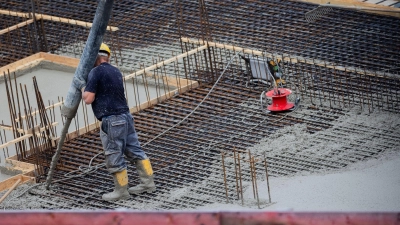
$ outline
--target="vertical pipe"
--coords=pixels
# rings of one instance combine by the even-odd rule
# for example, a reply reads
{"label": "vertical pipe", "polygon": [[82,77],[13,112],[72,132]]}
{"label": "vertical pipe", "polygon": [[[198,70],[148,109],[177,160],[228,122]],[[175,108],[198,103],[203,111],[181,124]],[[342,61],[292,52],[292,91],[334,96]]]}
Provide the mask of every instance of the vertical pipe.
{"label": "vertical pipe", "polygon": [[258,192],[257,181],[257,174],[255,166],[255,159],[256,158],[252,157],[251,162],[251,166],[253,169],[252,168],[253,173],[252,176],[254,179],[254,184],[256,196],[258,207],[260,210],[260,205]]}
{"label": "vertical pipe", "polygon": [[318,96],[320,103],[321,107],[322,105],[321,95],[324,95],[322,94],[321,93],[321,88],[323,92],[322,85],[324,84],[321,81],[322,77],[321,68],[315,64],[315,60],[313,58],[313,66],[315,69],[315,74],[317,74],[317,70],[319,67],[318,80],[319,85],[317,85],[318,91]]}
{"label": "vertical pipe", "polygon": [[[371,112],[371,106],[370,99],[368,95],[368,92],[370,92],[370,90],[366,90],[367,88],[367,83],[365,85],[365,90],[364,88],[365,92],[363,93],[366,93],[366,97],[368,106],[368,110],[370,114]],[[365,82],[367,82],[367,80],[366,80],[367,76],[365,68],[364,69],[364,74],[363,74],[366,81]]]}
{"label": "vertical pipe", "polygon": [[175,62],[174,63],[174,67],[176,71],[175,76],[176,81],[177,85],[178,93],[181,93],[181,86],[182,86],[180,82],[180,77],[179,62],[177,61]]}
{"label": "vertical pipe", "polygon": [[[3,148],[3,150],[4,158],[8,158],[9,157],[8,154],[8,147],[7,147]],[[0,133],[0,138],[1,144],[4,144],[5,142],[4,143],[3,138],[1,132]],[[5,148],[7,151],[7,155],[6,157],[6,153]],[[3,130],[4,134],[5,136],[5,130]],[[0,158],[0,164],[1,162],[1,156]],[[2,123],[3,124],[4,124],[3,120]]]}
{"label": "vertical pipe", "polygon": [[88,129],[87,125],[88,125],[86,121],[86,117],[84,105],[85,104],[82,98],[81,103],[83,116],[85,131],[86,132],[88,132]]}
{"label": "vertical pipe", "polygon": [[31,149],[33,149],[34,157],[36,172],[41,175],[41,171],[39,167],[40,164],[39,161],[38,142],[35,130],[35,124],[34,119],[32,113],[32,108],[31,108],[29,99],[26,85],[24,85],[24,87],[27,103],[29,116],[31,121],[32,126],[31,127],[32,134],[33,136],[29,139],[33,141],[32,142]]}
{"label": "vertical pipe", "polygon": [[268,168],[267,159],[264,153],[264,164],[266,173],[266,177],[268,192],[269,199],[269,203],[271,203],[270,189],[269,182]]}
{"label": "vertical pipe", "polygon": [[225,191],[227,203],[229,203],[228,191],[227,182],[226,175],[226,171],[224,161],[224,154],[225,153],[221,152],[222,162],[223,173],[224,177],[224,181]]}
{"label": "vertical pipe", "polygon": [[[327,77],[326,81],[327,80],[325,83],[328,83],[328,69],[329,70],[326,66],[326,62],[324,60],[325,70],[325,76]],[[327,93],[328,91],[328,96],[330,107],[331,109],[332,107],[331,97],[330,94],[331,96],[331,91],[328,89]]]}
{"label": "vertical pipe", "polygon": [[237,195],[238,200],[239,198],[239,190],[238,175],[237,160],[236,155],[236,151],[235,149],[233,151],[234,155],[234,159],[235,173],[236,187]]}
{"label": "vertical pipe", "polygon": [[254,187],[254,178],[252,174],[253,174],[253,170],[251,164],[251,153],[249,149],[248,153],[249,157],[250,168],[250,172],[252,181],[252,185],[253,195],[255,199],[256,197]]}
{"label": "vertical pipe", "polygon": [[[42,45],[43,46],[43,50],[40,51],[48,52],[48,44],[45,31],[44,27],[44,23],[43,19],[40,19],[39,26],[40,24],[41,32],[41,36],[40,36],[42,41],[44,42],[40,44]],[[39,13],[41,13],[40,10],[40,1],[36,0],[35,0],[37,7],[39,11]],[[36,14],[36,11],[35,12]]]}
{"label": "vertical pipe", "polygon": [[[362,109],[361,94],[361,88],[357,88],[358,90],[358,101],[360,105],[361,110]],[[358,84],[359,85],[361,81],[361,75],[357,72],[357,68],[355,68],[355,74],[356,76],[359,75],[359,79],[358,83],[356,79],[357,85],[356,84],[356,88]]]}
{"label": "vertical pipe", "polygon": [[[187,63],[187,69],[186,66],[185,67],[185,79],[192,79],[191,75],[190,77],[186,76],[189,74],[193,74],[191,72],[190,64],[190,61],[191,55],[189,55],[186,57],[185,58],[187,62],[185,63],[185,60],[183,60],[184,64],[185,66],[186,64]],[[188,51],[187,44],[188,43],[183,44],[185,45],[185,50],[181,50],[185,52],[187,52]]]}
{"label": "vertical pipe", "polygon": [[131,78],[132,82],[133,89],[134,95],[135,105],[137,110],[139,111],[140,109],[140,98],[138,89],[137,84],[137,82],[135,82],[135,79],[137,79],[136,76],[133,78]]}
{"label": "vertical pipe", "polygon": [[127,95],[126,81],[125,77],[124,75],[123,80],[124,87],[125,93],[126,101],[129,106],[128,93]]}
{"label": "vertical pipe", "polygon": [[[162,82],[164,91],[164,96],[165,94],[170,92],[170,89],[168,79],[168,77],[165,66],[164,69],[164,74],[161,73]],[[174,74],[178,73],[177,72],[175,67],[174,70]],[[174,64],[175,66],[175,61]]]}
{"label": "vertical pipe", "polygon": [[242,174],[240,160],[240,154],[239,151],[237,155],[238,159],[238,163],[239,175],[240,187],[240,191],[241,197],[242,207],[244,204],[243,193],[242,178]]}
{"label": "vertical pipe", "polygon": [[[142,77],[143,83],[145,91],[146,97],[148,104],[150,104],[150,96],[148,86],[146,74],[146,71],[143,71],[145,72],[141,75]],[[144,63],[143,66],[142,64],[143,68],[145,68]]]}
{"label": "vertical pipe", "polygon": [[34,29],[33,30],[34,35],[34,39],[36,43],[34,51],[35,53],[40,52],[41,48],[40,49],[40,45],[38,41],[40,38],[37,31],[38,29],[36,17],[35,10],[35,8],[33,0],[31,0],[31,7],[32,13],[29,13],[29,14],[32,18],[34,22],[33,25]]}
{"label": "vertical pipe", "polygon": [[344,98],[345,97],[343,97],[345,93],[344,92],[342,82],[341,75],[340,77],[341,71],[338,71],[338,75],[337,78],[339,82],[338,90],[340,86],[340,91],[338,91],[338,97],[339,107],[340,105],[340,101],[342,98],[342,103],[343,107],[345,107]]}
{"label": "vertical pipe", "polygon": [[[329,83],[331,84],[333,95],[333,102],[335,106],[336,104],[336,102],[335,93],[339,92],[338,91],[338,87],[339,89],[338,85],[333,82]],[[336,70],[334,66],[333,68],[333,78],[335,82],[337,81]],[[338,103],[340,107],[340,102],[338,102]]]}
{"label": "vertical pipe", "polygon": [[374,109],[374,100],[372,94],[373,94],[372,91],[372,83],[371,76],[367,76],[368,78],[369,83],[369,87],[367,92],[367,96],[368,94],[370,95],[371,103],[371,111],[375,110]]}
{"label": "vertical pipe", "polygon": [[[18,88],[16,76],[16,74],[14,71],[14,78],[15,90],[17,102],[18,108],[18,114],[19,128],[23,130],[24,129],[23,122],[21,117],[21,113],[20,102],[18,92]],[[24,141],[20,144],[22,144],[21,149],[22,147],[21,151],[25,157],[26,148],[26,145],[24,145],[25,141]],[[17,113],[16,111],[15,113]]]}
{"label": "vertical pipe", "polygon": [[[106,30],[113,6],[113,0],[99,0],[92,26],[81,58],[78,66],[75,72],[74,78],[81,80],[86,81],[90,70],[92,69],[95,61]],[[78,90],[72,83],[68,91],[62,110],[63,115],[67,117],[67,120],[64,126],[57,146],[57,150],[52,159],[52,160],[46,182],[46,189],[49,189],[52,179],[54,171],[56,167],[65,138],[72,119],[75,115],[81,99],[81,90]]]}
{"label": "vertical pipe", "polygon": [[[13,110],[13,106],[11,98],[12,90],[9,89],[8,84],[8,80],[6,79],[10,79],[9,76],[7,77],[6,73],[4,71],[4,81],[6,89],[7,98],[8,102],[10,116],[11,124],[13,131],[12,130],[13,136],[14,140],[15,139],[19,137],[19,134],[16,129],[15,120]],[[21,155],[19,151],[18,152],[18,148],[17,144],[15,144],[16,148],[17,158],[19,160],[21,159]]]}

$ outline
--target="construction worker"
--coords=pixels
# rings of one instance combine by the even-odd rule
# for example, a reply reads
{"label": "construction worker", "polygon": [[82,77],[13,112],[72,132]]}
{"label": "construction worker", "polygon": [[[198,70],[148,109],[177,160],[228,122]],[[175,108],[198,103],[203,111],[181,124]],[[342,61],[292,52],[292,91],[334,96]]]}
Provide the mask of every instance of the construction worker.
{"label": "construction worker", "polygon": [[[130,113],[124,93],[123,81],[121,72],[115,67],[109,64],[111,52],[109,48],[106,44],[102,43],[93,69],[89,72],[87,84],[80,84],[80,88],[82,92],[82,97],[86,104],[91,104],[94,114],[101,122],[100,136],[104,150],[106,168],[112,174],[115,186],[113,192],[104,194],[102,200],[112,201],[129,198],[129,194],[139,194],[143,192],[153,192],[156,188],[154,183],[152,167],[148,158],[139,143],[137,134],[134,127],[134,121],[133,117]],[[127,167],[123,155],[131,162],[135,164],[140,180],[140,184],[134,187],[128,188],[128,182]]]}
{"label": "construction worker", "polygon": [[[277,85],[281,84],[285,84],[285,82],[282,78],[282,74],[279,67],[275,61],[271,60],[270,60],[268,64],[269,69],[275,81],[276,86]],[[280,59],[278,59],[277,61],[279,64],[280,60]]]}

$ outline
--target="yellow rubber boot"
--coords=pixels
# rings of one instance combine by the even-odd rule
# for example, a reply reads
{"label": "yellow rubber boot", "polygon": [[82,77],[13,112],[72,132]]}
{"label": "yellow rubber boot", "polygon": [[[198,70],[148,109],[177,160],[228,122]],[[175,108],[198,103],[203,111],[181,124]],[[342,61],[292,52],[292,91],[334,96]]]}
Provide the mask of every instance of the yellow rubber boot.
{"label": "yellow rubber boot", "polygon": [[136,166],[139,176],[140,180],[140,184],[134,187],[133,187],[128,190],[130,194],[139,194],[145,192],[150,193],[155,191],[156,189],[154,181],[154,177],[152,167],[149,159],[146,159],[142,160],[137,160],[136,162]]}
{"label": "yellow rubber boot", "polygon": [[102,198],[103,200],[110,201],[115,201],[121,199],[126,199],[130,197],[129,193],[127,189],[128,185],[128,180],[127,171],[125,168],[125,170],[112,174],[114,181],[114,186],[115,184],[114,191],[103,195]]}

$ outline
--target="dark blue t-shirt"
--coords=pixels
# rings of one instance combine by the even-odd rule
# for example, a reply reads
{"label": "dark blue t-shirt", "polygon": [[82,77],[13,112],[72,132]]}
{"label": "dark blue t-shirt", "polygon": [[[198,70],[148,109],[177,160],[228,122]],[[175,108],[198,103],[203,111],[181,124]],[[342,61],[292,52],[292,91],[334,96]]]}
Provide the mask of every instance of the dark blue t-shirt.
{"label": "dark blue t-shirt", "polygon": [[98,66],[92,69],[89,74],[87,84],[85,91],[95,93],[95,98],[92,104],[92,108],[94,113],[97,118],[101,121],[102,117],[112,115],[116,115],[129,112],[129,110],[124,93],[123,81],[121,72],[115,67],[107,63],[103,63]]}

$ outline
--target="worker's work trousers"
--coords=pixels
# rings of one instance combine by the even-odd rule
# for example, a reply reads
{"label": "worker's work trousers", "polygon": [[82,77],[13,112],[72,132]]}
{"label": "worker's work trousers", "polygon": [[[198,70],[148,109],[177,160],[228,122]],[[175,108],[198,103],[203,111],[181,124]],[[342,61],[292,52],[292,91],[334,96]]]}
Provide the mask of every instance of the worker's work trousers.
{"label": "worker's work trousers", "polygon": [[102,118],[102,123],[100,131],[100,136],[104,150],[105,156],[105,162],[107,170],[112,174],[126,169],[126,163],[123,155],[125,155],[128,161],[142,160],[147,158],[145,153],[140,146],[137,134],[134,127],[134,121],[133,116],[129,113],[124,114],[107,116]]}

